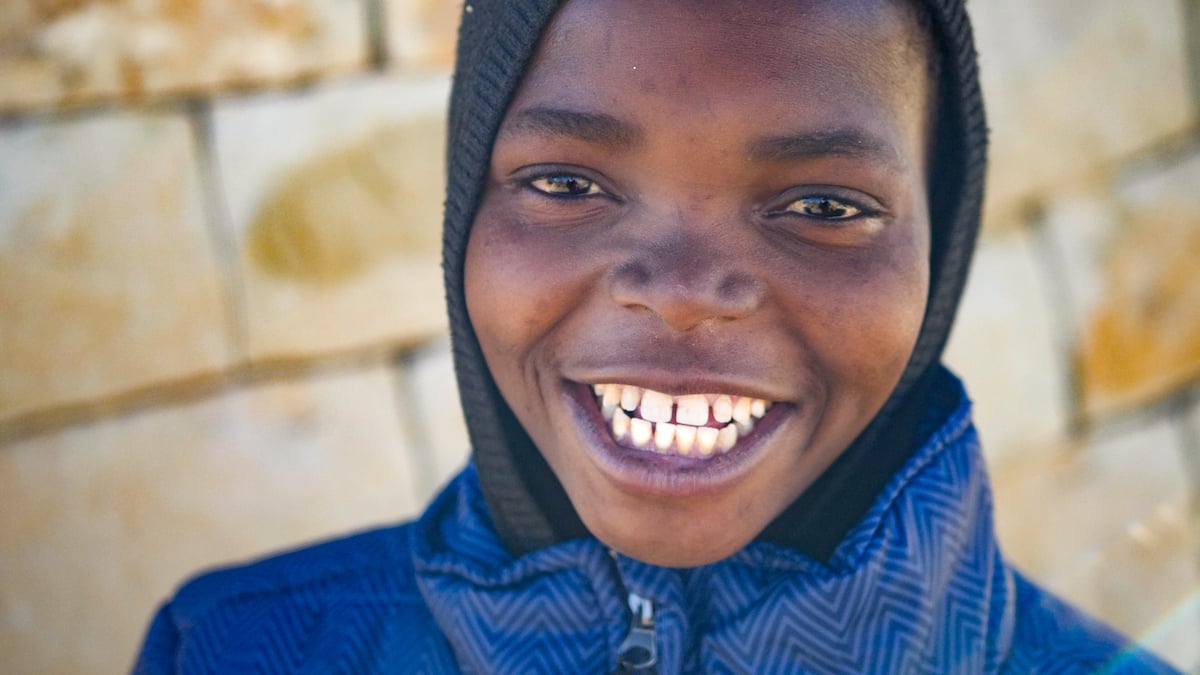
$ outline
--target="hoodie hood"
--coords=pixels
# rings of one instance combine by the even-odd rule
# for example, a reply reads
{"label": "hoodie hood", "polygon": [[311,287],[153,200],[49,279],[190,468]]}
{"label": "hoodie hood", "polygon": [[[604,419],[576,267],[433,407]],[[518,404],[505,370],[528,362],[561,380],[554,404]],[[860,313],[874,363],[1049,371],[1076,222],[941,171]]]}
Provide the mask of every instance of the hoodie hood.
{"label": "hoodie hood", "polygon": [[[482,492],[495,527],[509,552],[517,556],[588,535],[558,480],[502,398],[487,367],[467,311],[464,282],[465,257],[471,226],[483,193],[495,136],[545,28],[561,3],[553,0],[478,0],[464,5],[449,116],[447,193],[443,237],[443,269],[457,379]],[[939,90],[930,187],[932,239],[929,297],[924,320],[913,352],[897,386],[883,408],[842,455],[759,536],[820,560],[827,560],[919,444],[915,433],[963,290],[979,225],[986,160],[986,128],[972,33],[963,2],[955,0],[924,0],[940,61]]]}

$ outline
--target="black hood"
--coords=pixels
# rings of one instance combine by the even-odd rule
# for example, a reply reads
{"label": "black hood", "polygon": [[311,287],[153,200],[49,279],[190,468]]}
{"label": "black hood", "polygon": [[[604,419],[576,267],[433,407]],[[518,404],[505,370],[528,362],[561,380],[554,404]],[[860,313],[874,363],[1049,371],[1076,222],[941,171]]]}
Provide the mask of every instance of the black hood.
{"label": "black hood", "polygon": [[[560,4],[558,0],[467,0],[462,18],[449,115],[447,199],[444,224],[443,265],[457,380],[482,488],[498,533],[515,556],[588,534],[562,487],[501,396],[488,369],[467,312],[464,288],[464,262],[470,229],[485,186],[493,142],[541,34]],[[944,348],[964,286],[979,225],[985,171],[987,134],[972,33],[963,2],[952,0],[925,0],[940,58],[939,93],[930,196],[932,238],[929,300],[918,340],[903,375],[887,403],[850,447],[788,508],[760,536],[825,561],[916,446],[916,421],[925,408],[926,386]]]}

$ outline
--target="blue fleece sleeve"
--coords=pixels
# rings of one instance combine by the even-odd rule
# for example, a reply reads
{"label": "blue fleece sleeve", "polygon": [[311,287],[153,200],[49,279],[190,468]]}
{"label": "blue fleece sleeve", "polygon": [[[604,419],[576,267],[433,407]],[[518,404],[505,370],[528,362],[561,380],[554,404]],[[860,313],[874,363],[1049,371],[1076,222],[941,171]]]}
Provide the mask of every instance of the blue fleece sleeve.
{"label": "blue fleece sleeve", "polygon": [[154,675],[175,673],[178,659],[179,641],[179,633],[171,615],[171,605],[167,602],[159,609],[150,625],[140,653],[133,670],[134,675]]}

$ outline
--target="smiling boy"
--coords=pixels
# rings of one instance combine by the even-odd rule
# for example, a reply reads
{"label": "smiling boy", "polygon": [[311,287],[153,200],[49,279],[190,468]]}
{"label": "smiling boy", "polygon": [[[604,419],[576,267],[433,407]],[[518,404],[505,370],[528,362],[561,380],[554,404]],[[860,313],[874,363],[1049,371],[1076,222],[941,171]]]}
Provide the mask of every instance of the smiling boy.
{"label": "smiling boy", "polygon": [[[496,137],[486,191],[471,233],[464,270],[469,315],[500,392],[551,467],[589,531],[621,552],[663,566],[696,566],[725,558],[751,541],[855,439],[893,391],[917,340],[928,290],[930,235],[926,185],[930,84],[912,33],[919,30],[903,3],[811,3],[800,13],[793,3],[756,3],[724,17],[717,2],[688,11],[673,3],[569,2],[550,27]],[[729,407],[767,400],[771,409],[742,430],[715,403]],[[671,425],[671,407],[695,404],[703,409],[691,424]],[[629,403],[604,412],[592,395],[597,384],[612,398]],[[661,406],[661,417],[636,408],[647,401]]]}
{"label": "smiling boy", "polygon": [[1107,668],[1169,673],[1170,669],[1025,580],[1006,563],[991,531],[990,492],[962,387],[937,364],[963,284],[978,222],[986,138],[969,28],[961,3],[908,0],[491,2],[465,7],[452,105],[444,265],[457,371],[475,459],[418,521],[202,577],[183,588],[153,624],[138,671],[230,672],[250,663],[272,672],[1091,672]]}

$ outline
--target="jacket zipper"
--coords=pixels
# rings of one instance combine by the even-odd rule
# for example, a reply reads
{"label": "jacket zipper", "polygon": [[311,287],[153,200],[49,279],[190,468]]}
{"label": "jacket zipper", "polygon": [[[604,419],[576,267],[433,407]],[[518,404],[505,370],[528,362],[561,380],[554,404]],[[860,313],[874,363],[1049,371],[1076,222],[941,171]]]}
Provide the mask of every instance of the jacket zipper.
{"label": "jacket zipper", "polygon": [[655,608],[652,600],[642,597],[635,593],[628,592],[628,603],[631,613],[631,621],[630,630],[618,649],[618,673],[625,674],[650,675],[656,673],[657,653],[655,619]]}

